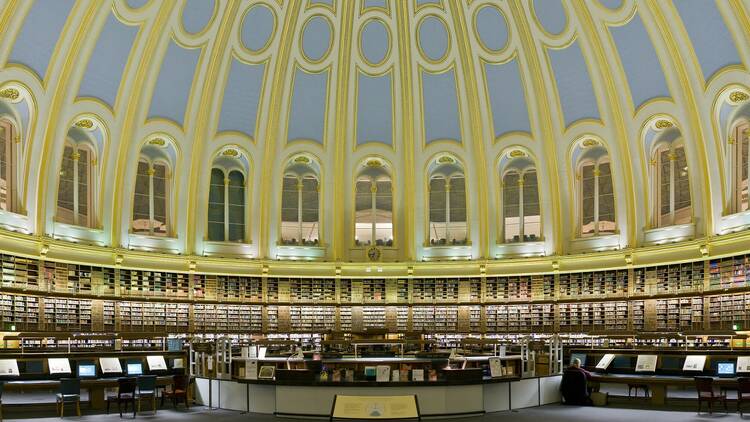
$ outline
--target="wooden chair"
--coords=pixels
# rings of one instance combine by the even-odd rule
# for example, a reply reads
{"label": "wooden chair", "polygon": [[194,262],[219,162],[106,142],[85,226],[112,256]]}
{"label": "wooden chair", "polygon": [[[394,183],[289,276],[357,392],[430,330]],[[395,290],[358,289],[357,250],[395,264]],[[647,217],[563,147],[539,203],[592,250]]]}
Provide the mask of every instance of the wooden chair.
{"label": "wooden chair", "polygon": [[117,403],[119,413],[121,418],[123,413],[122,406],[123,402],[125,405],[125,410],[127,413],[128,404],[132,404],[133,416],[134,419],[136,415],[136,407],[135,403],[136,399],[136,393],[137,381],[135,377],[118,378],[118,390],[116,395],[111,395],[107,397],[106,413],[109,414],[110,405],[113,401]]}
{"label": "wooden chair", "polygon": [[162,406],[166,397],[172,398],[171,399],[175,408],[180,400],[184,400],[187,409],[189,408],[188,387],[189,387],[190,377],[187,375],[174,375],[173,380],[172,391],[165,391],[162,395]]}
{"label": "wooden chair", "polygon": [[742,406],[746,401],[750,401],[750,378],[746,377],[741,377],[737,379],[737,410],[741,417],[743,415]]}
{"label": "wooden chair", "polygon": [[711,415],[713,402],[722,402],[726,413],[727,410],[726,395],[722,393],[715,392],[713,386],[713,378],[709,377],[694,377],[698,398],[698,413],[701,412],[703,400],[708,402],[709,415],[710,413]]}
{"label": "wooden chair", "polygon": [[154,375],[149,375],[145,376],[139,376],[137,379],[138,393],[137,391],[138,411],[139,413],[141,410],[141,400],[145,398],[150,398],[152,410],[156,413],[157,412],[156,399],[156,387],[157,377]]}
{"label": "wooden chair", "polygon": [[81,417],[80,406],[80,379],[76,378],[62,378],[60,381],[60,386],[59,391],[56,396],[56,400],[57,410],[61,418],[64,416],[64,407],[66,403],[75,403],[77,415]]}

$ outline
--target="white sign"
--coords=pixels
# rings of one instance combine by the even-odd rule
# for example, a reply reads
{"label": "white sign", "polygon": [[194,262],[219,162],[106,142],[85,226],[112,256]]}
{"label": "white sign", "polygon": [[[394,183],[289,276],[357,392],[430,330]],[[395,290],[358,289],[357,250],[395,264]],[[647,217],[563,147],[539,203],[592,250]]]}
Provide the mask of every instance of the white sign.
{"label": "white sign", "polygon": [[176,369],[184,369],[184,360],[181,358],[175,358],[173,361],[173,368]]}
{"label": "white sign", "polygon": [[121,364],[119,358],[104,358],[99,358],[100,366],[103,374],[118,374],[122,373],[122,369]]}
{"label": "white sign", "polygon": [[18,376],[20,375],[16,359],[2,359],[0,362],[0,377],[13,376]]}
{"label": "white sign", "polygon": [[683,371],[703,371],[704,369],[707,356],[705,355],[693,355],[691,356],[687,356],[684,363],[683,367]]}
{"label": "white sign", "polygon": [[424,380],[424,369],[413,369],[412,372],[412,380],[418,382],[423,382]]}
{"label": "white sign", "polygon": [[596,366],[596,369],[606,370],[615,358],[617,356],[614,354],[605,354]]}
{"label": "white sign", "polygon": [[154,355],[152,356],[147,356],[147,360],[148,366],[150,371],[165,371],[168,369],[164,357],[160,355]]}
{"label": "white sign", "polygon": [[391,373],[390,366],[384,365],[378,365],[376,368],[376,382],[389,382],[390,380]]}
{"label": "white sign", "polygon": [[257,357],[260,359],[265,359],[267,348],[265,347],[259,347]]}
{"label": "white sign", "polygon": [[500,377],[503,376],[503,371],[501,359],[494,357],[488,359],[489,362],[490,374],[492,378]]}
{"label": "white sign", "polygon": [[66,358],[49,358],[48,361],[49,370],[50,374],[70,374],[71,372],[70,361]]}
{"label": "white sign", "polygon": [[247,379],[255,380],[258,379],[258,360],[256,359],[252,359],[254,360],[250,360],[246,361],[245,376],[246,380]]}
{"label": "white sign", "polygon": [[382,419],[418,419],[420,416],[416,401],[416,396],[346,396],[336,395],[334,401],[334,407],[331,416],[332,419],[355,419],[359,420]]}
{"label": "white sign", "polygon": [[745,373],[750,372],[750,356],[739,356],[737,359],[737,367],[736,372],[739,373]]}
{"label": "white sign", "polygon": [[656,355],[638,355],[636,365],[635,372],[655,372],[658,356]]}

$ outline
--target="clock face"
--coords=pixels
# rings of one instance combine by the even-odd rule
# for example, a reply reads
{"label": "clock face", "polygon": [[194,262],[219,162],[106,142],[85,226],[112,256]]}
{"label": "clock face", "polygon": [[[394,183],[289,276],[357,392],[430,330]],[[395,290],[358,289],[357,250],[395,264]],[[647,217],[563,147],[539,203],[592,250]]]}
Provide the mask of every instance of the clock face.
{"label": "clock face", "polygon": [[379,249],[375,247],[372,247],[367,250],[367,254],[368,258],[372,261],[377,261],[380,257],[380,253],[381,253]]}

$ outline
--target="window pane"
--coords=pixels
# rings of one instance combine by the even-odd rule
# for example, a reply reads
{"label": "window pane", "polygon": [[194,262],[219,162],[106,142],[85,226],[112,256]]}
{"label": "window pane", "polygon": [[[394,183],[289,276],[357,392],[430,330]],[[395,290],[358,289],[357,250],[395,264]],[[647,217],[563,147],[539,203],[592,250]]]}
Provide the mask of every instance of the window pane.
{"label": "window pane", "polygon": [[523,188],[524,206],[524,241],[538,241],[541,235],[540,231],[541,227],[540,222],[541,221],[538,188],[537,175],[535,171],[529,171],[524,174],[524,184]]}
{"label": "window pane", "polygon": [[149,233],[150,224],[149,223],[149,187],[148,164],[142,161],[138,163],[135,187],[133,213],[133,231],[136,233]]}
{"label": "window pane", "polygon": [[6,121],[0,119],[0,209],[9,210],[10,172],[10,149],[13,143],[10,124]]}
{"label": "window pane", "polygon": [[229,176],[229,196],[228,200],[229,206],[229,241],[241,242],[245,242],[245,183],[243,174],[237,171],[232,171]]}
{"label": "window pane", "polygon": [[736,138],[738,143],[739,141],[740,156],[738,160],[738,165],[740,165],[739,174],[740,184],[739,188],[740,192],[740,198],[739,211],[745,211],[750,209],[749,188],[748,161],[750,158],[750,135],[748,135],[748,130],[750,130],[750,124],[745,123],[738,126],[736,130]]}
{"label": "window pane", "polygon": [[443,177],[438,178],[434,178],[430,180],[429,204],[430,218],[430,222],[445,222],[446,214],[446,202],[447,202],[445,189],[446,181]]}
{"label": "window pane", "polygon": [[659,207],[661,215],[661,220],[663,225],[667,225],[671,224],[669,215],[670,211],[670,159],[669,157],[670,153],[669,148],[664,148],[659,151],[658,165],[659,177],[659,197],[660,195]]}
{"label": "window pane", "polygon": [[393,239],[392,222],[393,224],[392,207],[392,186],[390,180],[383,180],[376,182],[377,187],[376,200],[376,244],[383,246],[391,246]]}
{"label": "window pane", "polygon": [[503,180],[503,206],[504,228],[505,242],[516,242],[520,241],[520,208],[519,174],[515,172],[506,174]]}
{"label": "window pane", "polygon": [[368,177],[367,179],[357,180],[355,188],[355,245],[370,245],[374,242],[372,231],[374,222],[372,206],[372,183]]}
{"label": "window pane", "polygon": [[450,181],[451,185],[450,194],[450,222],[466,222],[466,202],[465,179],[462,177],[452,177]]}
{"label": "window pane", "polygon": [[599,181],[599,233],[614,233],[616,228],[615,225],[615,206],[610,163],[602,163],[599,167],[600,172]]}
{"label": "window pane", "polygon": [[225,241],[224,230],[224,210],[225,196],[224,173],[221,169],[215,168],[211,172],[211,176],[209,193],[208,212],[208,219],[209,229],[208,236],[210,241]]}
{"label": "window pane", "polygon": [[689,179],[689,174],[685,150],[683,146],[675,148],[676,161],[675,164],[675,179],[676,183],[675,194],[675,219],[674,224],[685,224],[692,221],[691,195]]}
{"label": "window pane", "polygon": [[305,243],[318,244],[319,212],[319,201],[318,182],[316,178],[309,176],[305,176],[302,181],[302,219],[303,223],[302,228],[302,238]]}
{"label": "window pane", "polygon": [[88,217],[89,213],[88,201],[89,187],[90,164],[91,166],[89,151],[85,148],[79,148],[78,151],[79,155],[78,170],[78,203],[79,211],[78,224],[82,226],[89,226],[89,221]]}
{"label": "window pane", "polygon": [[74,224],[74,162],[73,158],[74,148],[65,145],[63,153],[59,176],[59,181],[57,205],[56,220],[68,224]]}
{"label": "window pane", "polygon": [[168,188],[167,169],[166,165],[162,164],[154,164],[153,188],[154,194],[153,198],[154,208],[153,234],[159,236],[165,236],[168,234],[167,218],[167,212],[168,208],[167,201],[167,192]]}
{"label": "window pane", "polygon": [[582,225],[581,230],[582,235],[592,234],[595,230],[594,223],[594,194],[595,190],[594,185],[594,164],[584,165],[581,169],[581,191],[582,195],[581,212],[581,221]]}
{"label": "window pane", "polygon": [[292,222],[296,223],[298,220],[298,188],[297,190],[298,178],[288,176],[283,178],[282,195],[282,222]]}

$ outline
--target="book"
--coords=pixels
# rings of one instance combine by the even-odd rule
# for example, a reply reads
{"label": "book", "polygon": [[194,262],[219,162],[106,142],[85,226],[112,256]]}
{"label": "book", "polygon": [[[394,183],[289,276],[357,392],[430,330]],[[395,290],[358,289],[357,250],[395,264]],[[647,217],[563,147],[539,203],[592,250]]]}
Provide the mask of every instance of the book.
{"label": "book", "polygon": [[348,369],[346,369],[345,372],[345,377],[344,375],[345,382],[354,382],[354,370]]}
{"label": "book", "polygon": [[391,381],[394,382],[399,382],[400,380],[400,370],[396,369],[395,368],[392,372]]}
{"label": "book", "polygon": [[503,367],[500,358],[494,357],[488,359],[489,363],[490,375],[493,378],[500,377],[504,375]]}
{"label": "book", "polygon": [[416,369],[412,370],[412,380],[416,382],[423,382],[424,380],[424,370],[422,369]]}
{"label": "book", "polygon": [[435,369],[430,369],[429,372],[429,381],[432,382],[437,381],[437,370]]}
{"label": "book", "polygon": [[340,369],[334,369],[331,374],[331,381],[334,382],[341,382],[342,378]]}

